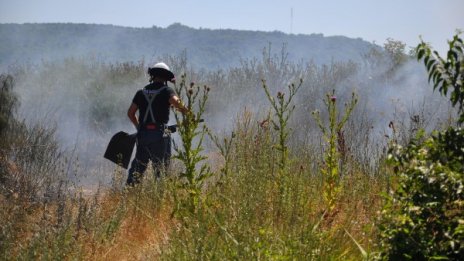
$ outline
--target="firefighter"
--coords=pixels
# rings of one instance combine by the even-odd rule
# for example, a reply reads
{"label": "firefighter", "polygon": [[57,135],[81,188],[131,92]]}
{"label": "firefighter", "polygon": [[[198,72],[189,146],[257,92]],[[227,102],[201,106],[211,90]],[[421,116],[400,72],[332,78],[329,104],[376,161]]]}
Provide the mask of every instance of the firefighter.
{"label": "firefighter", "polygon": [[[137,91],[128,110],[127,114],[130,120],[137,129],[137,147],[135,157],[128,172],[127,185],[132,186],[140,182],[140,180],[147,167],[149,161],[151,160],[157,179],[161,176],[161,171],[169,166],[171,154],[171,141],[170,132],[167,130],[171,105],[183,113],[188,112],[173,89],[167,85],[168,82],[175,83],[175,78],[169,67],[164,63],[160,62],[149,68],[148,72],[151,82],[142,89]],[[138,110],[138,118],[136,114]]]}

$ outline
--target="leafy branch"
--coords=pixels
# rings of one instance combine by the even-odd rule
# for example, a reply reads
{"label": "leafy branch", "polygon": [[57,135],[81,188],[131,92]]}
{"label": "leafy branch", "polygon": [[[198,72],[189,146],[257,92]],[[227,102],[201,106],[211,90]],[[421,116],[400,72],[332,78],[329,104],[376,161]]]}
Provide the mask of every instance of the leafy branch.
{"label": "leafy branch", "polygon": [[442,58],[437,51],[433,51],[428,44],[423,41],[416,47],[417,59],[423,61],[429,74],[428,81],[433,83],[434,90],[438,88],[440,92],[443,96],[447,96],[449,89],[451,89],[450,100],[453,106],[457,106],[460,115],[458,121],[461,125],[464,121],[464,91],[463,87],[464,79],[464,46],[463,41],[457,33],[449,43],[449,50],[446,57]]}

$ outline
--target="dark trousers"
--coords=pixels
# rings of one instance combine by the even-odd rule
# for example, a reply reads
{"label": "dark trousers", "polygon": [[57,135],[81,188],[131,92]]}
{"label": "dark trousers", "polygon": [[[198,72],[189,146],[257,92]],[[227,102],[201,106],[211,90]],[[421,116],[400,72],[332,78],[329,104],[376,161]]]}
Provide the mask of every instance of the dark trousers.
{"label": "dark trousers", "polygon": [[137,146],[135,158],[132,162],[128,174],[127,185],[133,185],[139,183],[148,166],[148,162],[151,160],[156,178],[160,178],[162,170],[166,170],[169,166],[171,154],[171,139],[169,134],[165,134],[164,130],[140,130],[137,135]]}

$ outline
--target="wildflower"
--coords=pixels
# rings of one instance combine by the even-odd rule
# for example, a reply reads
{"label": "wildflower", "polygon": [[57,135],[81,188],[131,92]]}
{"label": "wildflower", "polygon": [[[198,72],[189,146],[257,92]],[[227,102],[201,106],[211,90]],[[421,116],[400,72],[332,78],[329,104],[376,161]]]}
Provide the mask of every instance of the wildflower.
{"label": "wildflower", "polygon": [[334,102],[336,101],[336,96],[331,96],[330,99],[333,103]]}

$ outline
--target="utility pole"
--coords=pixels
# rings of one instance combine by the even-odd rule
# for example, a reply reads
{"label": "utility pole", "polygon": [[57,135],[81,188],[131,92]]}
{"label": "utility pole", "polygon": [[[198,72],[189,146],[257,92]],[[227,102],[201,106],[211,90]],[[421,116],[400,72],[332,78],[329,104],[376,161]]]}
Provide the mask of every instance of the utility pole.
{"label": "utility pole", "polygon": [[290,19],[291,17],[290,26],[290,34],[293,34],[293,6],[291,9],[291,16]]}

